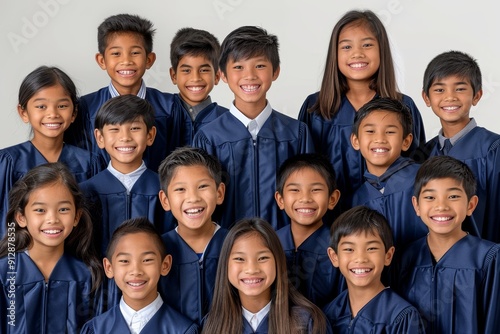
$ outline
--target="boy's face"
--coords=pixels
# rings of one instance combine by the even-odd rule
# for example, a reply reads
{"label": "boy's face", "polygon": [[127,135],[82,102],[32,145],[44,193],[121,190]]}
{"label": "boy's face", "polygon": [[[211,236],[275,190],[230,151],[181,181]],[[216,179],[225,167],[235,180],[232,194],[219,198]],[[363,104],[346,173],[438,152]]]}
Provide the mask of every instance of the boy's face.
{"label": "boy's face", "polygon": [[361,233],[346,236],[341,238],[338,245],[338,254],[330,246],[328,249],[328,254],[331,261],[334,266],[339,268],[346,280],[349,289],[355,288],[366,290],[378,290],[382,284],[381,277],[384,267],[390,265],[394,252],[395,247],[391,247],[386,253],[383,241],[378,234],[374,235],[370,233],[361,232]]}
{"label": "boy's face", "polygon": [[322,219],[327,210],[334,208],[340,197],[340,192],[336,189],[330,196],[328,186],[323,177],[318,172],[311,168],[303,168],[290,174],[285,183],[283,189],[283,194],[275,193],[275,198],[280,209],[285,211],[291,220],[291,224],[296,224],[302,226],[306,226],[314,230],[318,228],[323,224]]}
{"label": "boy's face", "polygon": [[156,133],[156,129],[154,126],[148,131],[146,125],[142,119],[138,119],[132,122],[128,122],[121,124],[107,124],[103,127],[102,131],[98,129],[94,130],[95,137],[99,148],[106,150],[110,157],[112,166],[120,172],[125,174],[134,171],[141,166],[142,162],[143,154],[147,146],[152,146]]}
{"label": "boy's face", "polygon": [[179,93],[183,100],[191,106],[195,106],[205,100],[215,85],[217,85],[219,81],[219,74],[215,72],[211,61],[203,56],[197,56],[185,55],[180,59],[177,69],[170,68],[170,74],[173,85],[178,85]]}
{"label": "boy's face", "polygon": [[351,134],[351,144],[355,150],[359,150],[366,161],[368,171],[377,176],[382,175],[395,160],[400,156],[402,151],[408,150],[412,141],[412,135],[410,134],[403,138],[403,129],[396,113],[382,110],[373,111],[365,118],[361,122],[358,131],[358,135]]}
{"label": "boy's face", "polygon": [[105,273],[108,278],[114,278],[117,285],[121,291],[125,302],[136,311],[145,307],[155,300],[157,296],[157,284],[161,275],[166,276],[170,270],[172,262],[172,258],[168,254],[163,260],[157,246],[151,236],[146,233],[141,232],[122,236],[119,240],[111,259],[104,258],[103,262]]}
{"label": "boy's face", "polygon": [[246,59],[241,59],[237,61],[229,59],[226,66],[226,74],[221,73],[222,80],[228,84],[235,97],[234,103],[236,108],[249,118],[254,119],[265,107],[267,103],[266,94],[272,83],[279,75],[279,67],[273,71],[272,63],[265,56],[259,56]]}
{"label": "boy's face", "polygon": [[471,107],[476,105],[479,101],[482,95],[482,89],[474,94],[469,80],[459,77],[454,75],[437,80],[433,82],[429,90],[429,94],[422,92],[423,98],[427,106],[432,108],[433,111],[440,119],[442,126],[448,128],[453,127],[460,130],[468,124],[469,120],[469,114]]}
{"label": "boy's face", "polygon": [[413,195],[412,202],[417,215],[421,218],[431,233],[443,236],[460,237],[462,230],[462,223],[466,217],[472,214],[478,202],[478,197],[474,195],[469,201],[460,181],[450,178],[434,179],[428,182],[421,190],[418,199]]}
{"label": "boy's face", "polygon": [[146,70],[152,66],[157,56],[152,52],[147,55],[143,39],[139,34],[126,32],[112,34],[107,39],[107,44],[104,54],[96,53],[96,60],[99,66],[108,73],[113,85],[121,95],[130,94],[137,94],[141,85],[143,76]]}
{"label": "boy's face", "polygon": [[205,228],[211,228],[212,215],[217,205],[223,203],[225,187],[222,182],[217,188],[215,181],[205,166],[197,165],[193,166],[181,166],[177,167],[165,193],[162,189],[159,193],[160,200],[164,209],[168,211],[170,210],[178,222],[178,232],[182,234],[184,231],[193,230],[202,230]]}

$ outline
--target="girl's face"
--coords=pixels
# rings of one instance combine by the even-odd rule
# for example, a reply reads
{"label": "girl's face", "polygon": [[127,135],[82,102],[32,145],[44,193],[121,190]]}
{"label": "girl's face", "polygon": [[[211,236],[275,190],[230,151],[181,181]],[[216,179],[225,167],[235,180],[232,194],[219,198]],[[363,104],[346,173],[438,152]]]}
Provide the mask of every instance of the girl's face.
{"label": "girl's face", "polygon": [[228,265],[228,277],[230,282],[239,292],[239,296],[243,307],[252,312],[256,309],[259,310],[267,304],[271,299],[271,286],[276,278],[276,264],[274,256],[269,248],[265,246],[261,237],[255,233],[251,233],[237,238],[231,250]]}
{"label": "girl's face", "polygon": [[27,204],[24,209],[24,214],[18,211],[15,216],[16,220],[20,226],[27,229],[33,240],[30,250],[36,251],[37,250],[64,251],[64,240],[69,236],[73,229],[78,223],[81,213],[80,211],[76,209],[73,197],[67,187],[60,182],[45,185],[33,191],[30,196]]}
{"label": "girl's face", "polygon": [[59,83],[53,86],[42,88],[30,98],[24,109],[18,105],[18,112],[20,116],[25,123],[29,123],[32,127],[34,135],[33,141],[40,140],[44,138],[62,138],[64,132],[74,120],[76,115],[74,111],[74,106],[71,98]]}

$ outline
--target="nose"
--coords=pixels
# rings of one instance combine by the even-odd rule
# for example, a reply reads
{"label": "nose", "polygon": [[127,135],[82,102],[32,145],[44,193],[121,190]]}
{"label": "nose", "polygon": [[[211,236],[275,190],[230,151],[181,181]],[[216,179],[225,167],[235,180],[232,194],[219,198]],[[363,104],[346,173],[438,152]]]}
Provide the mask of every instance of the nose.
{"label": "nose", "polygon": [[45,218],[46,218],[47,223],[55,223],[59,221],[58,213],[57,212],[53,210],[48,210],[47,213]]}
{"label": "nose", "polygon": [[311,193],[308,191],[304,191],[306,192],[303,192],[301,197],[299,201],[299,202],[303,203],[307,203],[312,201],[311,197]]}
{"label": "nose", "polygon": [[257,261],[253,260],[248,260],[246,263],[245,269],[245,273],[248,274],[254,274],[260,272],[260,270]]}
{"label": "nose", "polygon": [[366,253],[365,251],[356,251],[355,256],[355,262],[358,263],[362,263],[367,262],[367,258]]}
{"label": "nose", "polygon": [[200,199],[199,193],[198,193],[197,189],[189,189],[187,190],[188,202],[191,203],[198,202]]}
{"label": "nose", "polygon": [[436,202],[436,210],[441,211],[445,211],[449,209],[448,202],[444,199],[437,199]]}
{"label": "nose", "polygon": [[143,274],[143,269],[140,261],[132,261],[131,275],[138,276],[144,275]]}
{"label": "nose", "polygon": [[244,71],[244,77],[247,79],[255,79],[256,77],[256,69],[253,67],[246,67]]}
{"label": "nose", "polygon": [[119,135],[119,140],[122,141],[130,141],[131,139],[130,131],[127,129],[121,129]]}

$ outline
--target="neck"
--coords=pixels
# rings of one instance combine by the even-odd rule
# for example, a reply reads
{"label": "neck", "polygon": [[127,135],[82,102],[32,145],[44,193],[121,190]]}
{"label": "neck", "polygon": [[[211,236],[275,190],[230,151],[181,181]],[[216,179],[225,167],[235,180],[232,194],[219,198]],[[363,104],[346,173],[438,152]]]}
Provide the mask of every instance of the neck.
{"label": "neck", "polygon": [[444,235],[430,232],[427,237],[427,242],[430,250],[436,261],[438,261],[454,244],[467,235],[468,233],[462,230],[460,230],[453,234],[448,234]]}
{"label": "neck", "polygon": [[270,291],[269,289],[269,294],[265,296],[252,297],[248,296],[243,296],[240,292],[240,297],[241,305],[247,310],[252,313],[256,313],[263,309],[271,300]]}
{"label": "neck", "polygon": [[215,231],[215,224],[209,221],[205,223],[204,222],[203,226],[197,229],[191,229],[186,227],[181,224],[178,225],[177,232],[188,245],[197,253],[201,253],[205,250],[206,246],[212,238]]}
{"label": "neck", "polygon": [[49,162],[57,162],[61,153],[62,149],[64,145],[63,139],[63,135],[53,138],[41,138],[36,136],[30,141],[35,147],[45,158]]}
{"label": "neck", "polygon": [[457,134],[463,129],[465,128],[470,121],[470,119],[461,122],[449,123],[441,121],[443,136],[447,138],[451,138]]}
{"label": "neck", "polygon": [[322,221],[319,221],[311,225],[303,225],[296,223],[291,222],[291,230],[294,243],[296,249],[310,236],[315,232],[323,225]]}
{"label": "neck", "polygon": [[353,317],[355,317],[362,308],[371,300],[382,291],[385,289],[384,285],[379,281],[373,286],[364,287],[352,286],[348,285],[348,292],[350,305]]}
{"label": "neck", "polygon": [[262,101],[254,102],[251,103],[238,100],[235,100],[234,103],[235,107],[244,115],[248,118],[253,120],[254,119],[263,111],[267,104],[267,100],[263,99]]}
{"label": "neck", "polygon": [[137,170],[142,164],[142,160],[129,163],[121,163],[113,159],[111,159],[111,164],[114,169],[123,174],[128,174]]}
{"label": "neck", "polygon": [[36,264],[40,271],[43,275],[46,281],[48,280],[55,266],[64,253],[64,242],[60,245],[55,247],[47,247],[34,245],[28,249],[29,255],[32,261]]}

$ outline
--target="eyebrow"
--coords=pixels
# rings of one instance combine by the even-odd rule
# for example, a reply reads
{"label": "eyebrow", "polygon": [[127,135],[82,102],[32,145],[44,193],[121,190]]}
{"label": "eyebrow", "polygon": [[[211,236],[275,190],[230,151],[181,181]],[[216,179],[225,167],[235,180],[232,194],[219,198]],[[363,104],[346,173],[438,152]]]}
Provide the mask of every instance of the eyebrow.
{"label": "eyebrow", "polygon": [[[269,250],[261,250],[263,251],[258,251],[257,254],[259,255],[265,253],[273,253]],[[231,252],[231,255],[236,255],[240,254],[247,255],[247,252],[246,252],[240,251],[242,252]]]}
{"label": "eyebrow", "polygon": [[[68,97],[66,97],[56,100],[57,102],[66,101],[70,101],[72,100]],[[32,101],[45,101],[50,99],[44,98],[37,98]]]}
{"label": "eyebrow", "polygon": [[[368,37],[361,39],[361,41],[376,41],[376,38],[371,37]],[[342,39],[344,40],[340,40],[339,39],[338,44],[346,42],[352,42],[352,40],[350,39]]]}
{"label": "eyebrow", "polygon": [[[469,85],[469,82],[463,81],[457,81],[459,82],[454,82],[451,84],[456,85]],[[431,85],[434,86],[443,86],[446,84],[439,81],[436,82]]]}
{"label": "eyebrow", "polygon": [[[447,188],[446,191],[455,191],[464,192],[464,190],[462,188],[458,187],[450,187],[452,188]],[[426,192],[428,193],[437,192],[437,190],[433,189],[425,189],[420,192],[422,193],[426,193]]]}
{"label": "eyebrow", "polygon": [[[286,183],[285,187],[294,186],[299,186],[303,184],[304,183],[292,182],[287,184]],[[313,182],[315,183],[308,184],[306,185],[323,186],[327,186],[324,183],[320,182]]]}
{"label": "eyebrow", "polygon": [[[374,123],[369,123],[365,124],[362,126],[363,128],[366,127],[375,126],[378,124]],[[399,128],[398,125],[394,124],[390,124],[386,126],[386,128],[388,127],[392,127]]]}
{"label": "eyebrow", "polygon": [[[64,201],[57,202],[58,205],[65,204],[73,205],[73,202],[68,200],[64,200]],[[34,202],[30,205],[32,206],[39,205],[47,205],[47,203],[45,202]]]}
{"label": "eyebrow", "polygon": [[[141,256],[150,255],[157,255],[157,253],[153,251],[148,251],[144,252],[140,254]],[[121,252],[116,254],[116,257],[121,256],[130,256],[133,254],[125,252]]]}
{"label": "eyebrow", "polygon": [[[367,242],[366,241],[366,245],[375,244],[381,244],[383,243],[379,240],[371,240]],[[344,245],[353,245],[356,243],[348,241],[344,241],[339,243],[339,246]]]}

